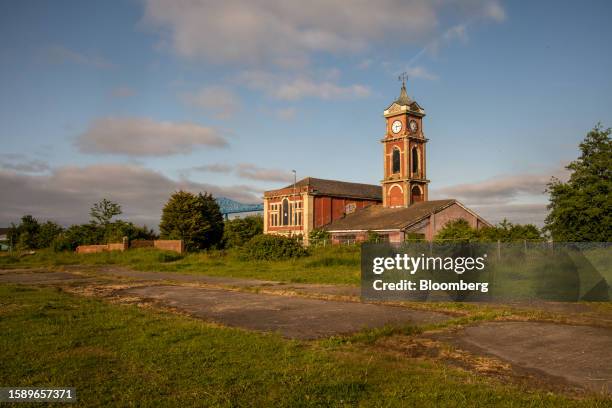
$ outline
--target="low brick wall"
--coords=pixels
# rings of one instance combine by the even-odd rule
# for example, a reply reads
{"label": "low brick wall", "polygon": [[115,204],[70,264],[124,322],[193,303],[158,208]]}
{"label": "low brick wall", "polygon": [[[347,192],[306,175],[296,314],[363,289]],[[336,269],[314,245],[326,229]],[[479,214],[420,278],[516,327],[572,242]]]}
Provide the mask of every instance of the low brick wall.
{"label": "low brick wall", "polygon": [[[135,240],[130,243],[129,248],[135,249],[138,248],[156,248],[156,249],[172,251],[180,253],[184,252],[183,240]],[[86,245],[78,246],[76,250],[77,253],[95,253],[118,250],[119,251],[124,251],[128,249],[127,239],[125,239],[123,243],[116,243],[100,245]]]}
{"label": "low brick wall", "polygon": [[154,241],[152,240],[134,240],[130,242],[130,248],[136,249],[139,248],[150,248],[154,247]]}
{"label": "low brick wall", "polygon": [[97,253],[117,250],[120,251],[124,251],[128,248],[126,243],[111,243],[113,244],[95,245],[81,245],[76,248],[76,252],[80,254],[89,253]]}
{"label": "low brick wall", "polygon": [[183,253],[184,252],[184,248],[183,241],[181,240],[155,240],[153,245],[155,248],[163,250],[174,251],[179,253]]}

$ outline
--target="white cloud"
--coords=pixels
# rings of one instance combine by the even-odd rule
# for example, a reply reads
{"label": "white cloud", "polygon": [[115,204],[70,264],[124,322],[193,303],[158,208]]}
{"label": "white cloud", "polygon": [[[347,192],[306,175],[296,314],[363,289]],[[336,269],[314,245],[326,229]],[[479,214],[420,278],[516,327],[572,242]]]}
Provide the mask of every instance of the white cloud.
{"label": "white cloud", "polygon": [[194,192],[207,191],[218,197],[223,196],[242,202],[261,202],[261,191],[247,185],[240,185],[225,187],[185,180],[175,181],[158,172],[137,165],[99,164],[84,167],[68,166],[55,169],[48,175],[30,175],[0,170],[0,191],[11,191],[4,196],[0,208],[0,225],[7,225],[18,220],[23,214],[31,214],[40,219],[52,219],[65,225],[73,223],[87,222],[90,205],[105,197],[121,204],[124,212],[122,217],[137,223],[144,223],[152,227],[157,227],[161,214],[161,210],[171,193],[181,189]]}
{"label": "white cloud", "polygon": [[282,120],[290,120],[294,119],[297,113],[297,110],[293,107],[289,107],[285,108],[281,108],[275,111],[277,117]]}
{"label": "white cloud", "polygon": [[96,55],[92,55],[81,53],[71,50],[59,45],[52,45],[43,49],[43,53],[47,59],[49,61],[53,63],[72,63],[91,66],[96,68],[105,69],[115,68],[117,66],[104,58]]}
{"label": "white cloud", "polygon": [[180,123],[164,121],[160,122],[149,118],[117,117],[108,117],[93,120],[88,128],[76,141],[76,145],[81,152],[88,153],[101,153],[134,156],[164,156],[191,152],[195,149],[204,146],[219,148],[227,145],[227,141],[214,129],[196,124],[185,122]]}
{"label": "white cloud", "polygon": [[412,79],[417,78],[429,80],[437,80],[438,76],[428,71],[428,70],[421,66],[417,66],[409,68],[405,71],[408,75],[408,77]]}
{"label": "white cloud", "polygon": [[205,87],[196,92],[190,92],[182,94],[182,100],[190,106],[206,111],[210,111],[214,112],[216,117],[223,119],[229,117],[240,108],[240,102],[238,96],[230,90],[221,86],[213,86],[209,87]]}
{"label": "white cloud", "polygon": [[125,86],[120,86],[113,88],[111,91],[111,96],[117,98],[127,98],[135,95],[136,91],[132,88]]}
{"label": "white cloud", "polygon": [[356,0],[349,3],[341,0],[312,0],[305,2],[297,2],[278,0],[178,0],[170,2],[163,0],[145,0],[144,25],[160,33],[162,46],[169,48],[182,57],[193,58],[204,58],[210,61],[219,62],[261,63],[272,62],[287,66],[293,61],[299,61],[298,67],[313,53],[350,53],[363,50],[372,44],[386,40],[400,40],[404,42],[419,42],[433,33],[439,24],[440,15],[444,13],[468,17],[474,16],[500,21],[504,18],[504,11],[497,1],[479,0],[461,3],[420,0]]}
{"label": "white cloud", "polygon": [[283,74],[261,71],[247,71],[238,76],[238,81],[245,84],[250,89],[260,91],[273,99],[289,101],[294,101],[306,98],[314,98],[327,100],[349,98],[360,98],[369,96],[372,93],[368,87],[360,84],[356,84],[344,86],[339,85],[329,80],[316,80],[302,75],[294,76],[288,76]]}

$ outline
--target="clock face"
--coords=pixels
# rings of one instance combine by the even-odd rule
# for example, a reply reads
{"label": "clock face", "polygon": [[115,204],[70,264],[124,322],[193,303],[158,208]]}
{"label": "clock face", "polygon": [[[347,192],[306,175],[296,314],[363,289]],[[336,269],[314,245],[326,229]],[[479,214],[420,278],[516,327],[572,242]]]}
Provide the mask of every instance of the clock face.
{"label": "clock face", "polygon": [[415,131],[418,129],[418,125],[416,121],[413,120],[409,122],[409,124],[410,130],[414,132]]}
{"label": "clock face", "polygon": [[402,128],[402,124],[401,121],[397,120],[393,122],[392,125],[391,130],[392,128],[393,133],[398,133],[400,132]]}

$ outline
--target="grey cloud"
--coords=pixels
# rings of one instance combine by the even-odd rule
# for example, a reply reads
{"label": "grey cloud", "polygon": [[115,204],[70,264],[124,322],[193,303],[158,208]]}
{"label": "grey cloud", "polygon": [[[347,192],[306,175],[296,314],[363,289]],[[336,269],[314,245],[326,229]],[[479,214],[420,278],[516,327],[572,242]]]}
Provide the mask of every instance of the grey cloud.
{"label": "grey cloud", "polygon": [[547,203],[546,186],[553,176],[563,180],[568,178],[568,172],[563,169],[552,169],[548,172],[536,173],[527,173],[512,175],[500,176],[479,182],[459,185],[431,190],[430,199],[443,198],[455,198],[472,208],[488,220],[494,222],[500,222],[504,217],[513,222],[532,223],[542,226],[547,212],[546,207]]}
{"label": "grey cloud", "polygon": [[253,180],[266,181],[270,181],[287,182],[292,180],[292,176],[290,172],[286,170],[274,169],[270,169],[262,168],[252,164],[239,164],[237,167],[237,174],[242,177]]}
{"label": "grey cloud", "polygon": [[172,192],[181,189],[194,192],[209,192],[216,196],[225,196],[241,202],[257,202],[261,200],[261,191],[247,185],[240,185],[225,187],[186,180],[175,181],[155,171],[134,165],[106,164],[100,164],[83,167],[68,166],[55,169],[49,175],[30,175],[0,170],[0,191],[11,192],[3,195],[3,202],[0,208],[0,225],[7,225],[18,220],[23,214],[31,214],[41,219],[51,219],[65,225],[89,220],[88,211],[92,204],[103,198],[107,198],[120,203],[124,211],[122,217],[131,221],[153,227],[157,227],[163,206]]}
{"label": "grey cloud", "polygon": [[101,153],[134,156],[165,156],[190,152],[203,146],[213,147],[217,148],[227,146],[227,141],[215,129],[188,122],[176,123],[178,122],[157,121],[147,118],[130,118],[108,117],[94,120],[84,133],[80,135],[76,141],[77,148],[84,153]]}
{"label": "grey cloud", "polygon": [[205,172],[224,173],[229,173],[233,171],[234,167],[229,165],[223,164],[209,164],[211,165],[206,165],[198,166],[192,169],[192,170]]}
{"label": "grey cloud", "polygon": [[526,195],[544,197],[546,186],[553,176],[563,179],[567,173],[558,169],[549,173],[528,173],[509,176],[502,176],[496,177],[480,182],[456,185],[450,187],[440,188],[433,191],[436,196],[441,197],[445,196],[458,198],[467,202],[474,203],[497,203],[506,202]]}
{"label": "grey cloud", "polygon": [[28,158],[26,155],[15,153],[6,153],[4,154],[0,154],[0,168],[19,172],[36,173],[44,172],[50,169],[49,163],[41,160]]}
{"label": "grey cloud", "polygon": [[240,177],[252,180],[262,181],[287,182],[293,180],[291,172],[287,170],[264,168],[248,163],[243,163],[235,165],[219,164],[214,164],[199,166],[192,169],[193,170],[198,171],[220,173],[234,173]]}
{"label": "grey cloud", "polygon": [[400,37],[405,42],[419,41],[433,32],[439,25],[440,15],[450,13],[463,18],[478,17],[500,22],[505,17],[504,10],[496,0],[479,0],[467,2],[434,2],[426,0],[385,0],[375,1],[358,0],[350,3],[340,0],[313,0],[306,2],[291,2],[279,0],[229,0],[221,2],[210,0],[179,0],[171,2],[160,0],[146,0],[143,25],[160,33],[162,45],[169,47],[180,56],[191,58],[203,58],[216,62],[261,63],[271,61],[285,63],[292,58],[301,61],[314,52],[341,53],[361,51],[373,43]]}
{"label": "grey cloud", "polygon": [[494,224],[501,222],[504,218],[512,222],[521,224],[530,223],[542,227],[548,211],[545,203],[501,203],[497,205],[480,206],[478,205],[469,206],[488,221]]}

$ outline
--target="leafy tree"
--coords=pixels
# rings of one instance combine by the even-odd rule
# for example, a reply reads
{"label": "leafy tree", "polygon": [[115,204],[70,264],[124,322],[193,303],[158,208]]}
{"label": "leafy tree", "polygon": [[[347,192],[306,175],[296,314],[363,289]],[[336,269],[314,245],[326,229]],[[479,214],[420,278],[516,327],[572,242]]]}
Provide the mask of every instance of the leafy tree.
{"label": "leafy tree", "polygon": [[114,216],[122,214],[121,206],[118,204],[104,198],[103,200],[93,205],[90,210],[90,215],[92,218],[92,222],[102,225],[106,225],[110,223],[111,220]]}
{"label": "leafy tree", "polygon": [[510,242],[524,240],[542,240],[543,238],[541,231],[534,224],[514,224],[505,219],[494,227],[485,227],[479,231],[479,237],[481,241],[495,241]]}
{"label": "leafy tree", "polygon": [[38,248],[49,248],[52,244],[56,237],[60,235],[63,230],[61,226],[56,223],[52,221],[47,221],[41,225],[36,239]]}
{"label": "leafy tree", "polygon": [[550,195],[548,208],[550,211],[545,222],[545,227],[555,240],[572,242],[591,241],[607,242],[612,240],[612,201],[611,197],[612,183],[612,150],[611,129],[603,129],[599,123],[589,132],[579,146],[582,155],[565,167],[572,172],[567,182],[561,182],[558,178],[553,178],[548,185],[547,191]]}
{"label": "leafy tree", "polygon": [[230,248],[233,247],[241,247],[252,238],[255,236],[263,233],[263,217],[259,216],[248,216],[244,218],[237,218],[224,222],[224,228],[223,241],[226,247]]}
{"label": "leafy tree", "polygon": [[57,251],[70,250],[75,250],[78,245],[84,245],[101,244],[104,240],[104,228],[99,225],[90,222],[89,224],[73,225],[68,228],[55,238],[52,244],[52,248]]}
{"label": "leafy tree", "polygon": [[447,222],[442,229],[435,235],[434,241],[467,241],[476,240],[479,238],[479,234],[477,230],[471,227],[467,221],[463,219],[459,219]]}
{"label": "leafy tree", "polygon": [[439,241],[472,241],[493,242],[497,241],[510,242],[526,240],[539,240],[543,239],[541,231],[535,225],[529,224],[514,224],[505,219],[496,226],[486,227],[479,230],[472,228],[466,220],[462,219],[458,219],[447,223],[438,233],[434,240]]}
{"label": "leafy tree", "polygon": [[121,220],[118,220],[109,224],[104,228],[104,242],[109,243],[115,243],[122,242],[123,238],[127,237],[128,241],[137,240],[152,240],[157,238],[157,234],[153,230],[148,228],[145,226],[139,227],[132,223]]}
{"label": "leafy tree", "polygon": [[224,224],[219,205],[209,193],[195,195],[184,190],[173,193],[163,209],[160,227],[161,237],[168,239],[183,239],[186,250],[204,249],[218,246],[222,241]]}
{"label": "leafy tree", "polygon": [[12,223],[7,237],[18,250],[34,249],[38,249],[38,236],[41,226],[37,219],[30,215],[24,215],[21,219],[19,225]]}

